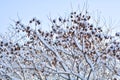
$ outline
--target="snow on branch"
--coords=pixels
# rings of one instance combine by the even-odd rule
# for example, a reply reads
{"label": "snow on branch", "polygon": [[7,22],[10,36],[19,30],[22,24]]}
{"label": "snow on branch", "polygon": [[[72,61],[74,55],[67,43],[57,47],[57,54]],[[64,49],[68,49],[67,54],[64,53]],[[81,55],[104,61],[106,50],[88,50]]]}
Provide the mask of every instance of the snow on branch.
{"label": "snow on branch", "polygon": [[28,25],[22,23],[22,21],[15,21],[15,27],[13,28],[13,32],[10,34],[15,33],[15,38],[13,35],[0,38],[0,79],[2,79],[19,80],[23,79],[24,80],[49,80],[51,79],[60,80],[106,80],[108,79],[113,80],[120,79],[120,65],[119,67],[120,61],[120,41],[119,39],[120,33],[116,33],[115,36],[108,35],[104,33],[101,27],[96,27],[92,24],[90,22],[91,17],[88,12],[82,13],[75,12],[71,12],[68,18],[65,18],[59,17],[55,19],[50,19],[51,23],[52,23],[50,31],[44,31],[40,28],[41,26],[41,21],[36,18],[34,18],[30,20]]}

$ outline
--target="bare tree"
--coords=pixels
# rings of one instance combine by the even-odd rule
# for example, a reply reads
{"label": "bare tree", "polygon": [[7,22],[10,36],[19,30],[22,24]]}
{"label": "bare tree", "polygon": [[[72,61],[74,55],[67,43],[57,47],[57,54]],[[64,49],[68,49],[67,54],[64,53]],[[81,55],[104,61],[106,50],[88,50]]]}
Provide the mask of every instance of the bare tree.
{"label": "bare tree", "polygon": [[[47,32],[41,30],[39,27],[41,25],[39,20],[35,18],[31,20],[30,20],[28,25],[25,25],[18,21],[16,22],[16,26],[14,29],[16,32],[16,34],[22,34],[20,39],[21,40],[20,42],[19,39],[15,39],[18,41],[9,40],[5,41],[5,39],[1,38],[0,43],[0,79],[19,80],[72,80],[115,80],[120,79],[120,65],[119,67],[120,61],[120,54],[119,56],[120,50],[120,40],[119,42],[120,33],[116,33],[115,36],[108,35],[103,32],[101,27],[95,27],[88,21],[91,19],[91,15],[90,17],[87,12],[84,14],[82,13],[72,12],[68,18],[63,18],[59,17],[58,19],[50,19],[51,23],[52,21],[52,27],[51,25],[52,30]],[[21,43],[22,40],[26,40],[24,41]],[[36,28],[31,28],[34,27]]]}

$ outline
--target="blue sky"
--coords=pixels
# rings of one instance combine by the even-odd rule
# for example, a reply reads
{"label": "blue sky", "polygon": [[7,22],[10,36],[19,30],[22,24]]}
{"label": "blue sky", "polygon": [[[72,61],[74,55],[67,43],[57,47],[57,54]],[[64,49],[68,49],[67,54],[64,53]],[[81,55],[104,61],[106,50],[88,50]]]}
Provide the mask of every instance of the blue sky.
{"label": "blue sky", "polygon": [[[83,6],[83,4],[87,2],[87,8],[91,14],[91,15],[95,16],[93,15],[98,16],[94,13],[97,13],[97,11],[99,16],[100,14],[100,17],[104,18],[107,23],[111,24],[111,21],[114,27],[119,28],[120,22],[120,5],[120,0],[0,0],[0,33],[3,33],[7,31],[7,27],[11,26],[10,25],[10,24],[14,24],[12,20],[10,19],[17,20],[18,20],[18,16],[16,15],[19,15],[20,19],[24,22],[26,23],[31,19],[34,17],[36,17],[41,20],[42,24],[43,26],[44,24],[44,28],[49,28],[45,26],[48,26],[49,20],[48,21],[47,16],[51,16],[53,18],[60,16],[66,16],[68,15],[70,11],[74,10],[78,10],[78,5],[81,9]],[[115,29],[118,31],[119,31],[119,29]]]}

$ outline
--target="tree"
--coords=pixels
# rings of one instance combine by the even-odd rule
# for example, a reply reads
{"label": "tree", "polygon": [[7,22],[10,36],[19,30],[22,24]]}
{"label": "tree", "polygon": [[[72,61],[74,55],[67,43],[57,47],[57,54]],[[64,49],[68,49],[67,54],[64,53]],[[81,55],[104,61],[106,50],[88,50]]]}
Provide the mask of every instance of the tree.
{"label": "tree", "polygon": [[[12,39],[14,38],[5,41],[5,39],[1,38],[0,43],[0,79],[19,80],[51,80],[103,80],[109,80],[107,79],[115,80],[120,79],[120,65],[119,67],[120,61],[120,54],[119,56],[120,50],[120,40],[119,42],[120,33],[116,33],[115,36],[112,36],[104,33],[101,27],[93,27],[95,26],[88,21],[91,19],[91,15],[90,17],[87,12],[85,14],[83,13],[72,12],[68,18],[63,18],[59,17],[58,19],[50,19],[51,23],[52,21],[51,31],[46,32],[40,29],[39,26],[41,25],[39,20],[35,18],[31,20],[30,20],[28,25],[24,25],[21,21],[16,21],[16,24],[14,29],[16,34],[20,36],[20,39],[17,39],[17,42]],[[22,43],[20,42],[23,41]]]}

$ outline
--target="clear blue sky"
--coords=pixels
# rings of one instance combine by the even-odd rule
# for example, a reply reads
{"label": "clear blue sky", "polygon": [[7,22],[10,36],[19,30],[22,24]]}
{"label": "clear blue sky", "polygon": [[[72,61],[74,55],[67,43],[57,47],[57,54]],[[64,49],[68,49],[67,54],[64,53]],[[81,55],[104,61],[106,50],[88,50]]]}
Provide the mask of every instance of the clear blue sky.
{"label": "clear blue sky", "polygon": [[[5,33],[3,32],[7,31],[7,26],[8,28],[10,24],[14,24],[13,23],[10,19],[18,20],[17,14],[19,15],[20,19],[22,19],[23,22],[26,22],[30,20],[31,18],[36,17],[41,20],[41,21],[43,25],[48,23],[49,23],[49,20],[47,20],[47,16],[51,15],[52,18],[59,16],[67,16],[72,9],[73,8],[73,10],[77,10],[79,5],[82,9],[84,3],[86,0],[0,0],[0,33]],[[91,14],[93,15],[98,11],[100,13],[101,17],[104,17],[106,21],[110,22],[110,18],[112,20],[115,27],[119,27],[120,23],[119,24],[120,18],[120,0],[87,0],[87,2],[88,6],[87,7]],[[43,27],[46,28],[47,25],[46,25]],[[117,21],[118,23],[116,26]],[[72,5],[72,8],[71,7]]]}

